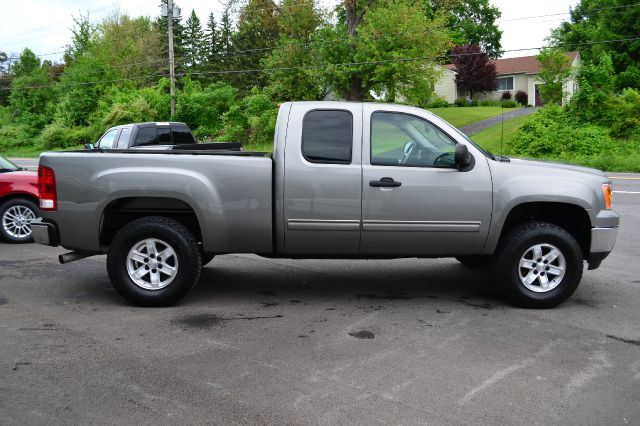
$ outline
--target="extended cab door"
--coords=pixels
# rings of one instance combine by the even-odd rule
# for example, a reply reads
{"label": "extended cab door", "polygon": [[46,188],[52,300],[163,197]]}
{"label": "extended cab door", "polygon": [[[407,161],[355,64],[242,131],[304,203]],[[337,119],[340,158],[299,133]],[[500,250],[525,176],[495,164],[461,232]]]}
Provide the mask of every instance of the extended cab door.
{"label": "extended cab door", "polygon": [[462,141],[462,136],[456,135],[458,141],[443,129],[449,126],[419,109],[365,104],[363,111],[363,178],[362,229],[361,252],[365,254],[404,255],[453,255],[479,253],[483,246],[489,230],[492,206],[492,183],[486,157],[471,144],[465,141],[474,158],[473,167],[465,171],[457,170],[454,163],[455,144]]}
{"label": "extended cab door", "polygon": [[362,193],[361,180],[362,104],[327,103],[293,103],[289,115],[284,156],[285,165],[284,172],[283,208],[284,245],[286,254],[357,254],[359,250]]}

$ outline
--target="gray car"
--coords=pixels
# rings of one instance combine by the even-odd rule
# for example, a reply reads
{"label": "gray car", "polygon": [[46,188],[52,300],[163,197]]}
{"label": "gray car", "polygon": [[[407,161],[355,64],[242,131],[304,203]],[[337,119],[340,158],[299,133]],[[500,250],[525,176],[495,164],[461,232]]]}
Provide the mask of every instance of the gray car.
{"label": "gray car", "polygon": [[320,102],[283,103],[278,114],[272,155],[234,151],[148,151],[43,153],[40,159],[40,205],[45,220],[32,226],[36,242],[62,246],[74,251],[61,257],[63,262],[107,252],[107,270],[116,289],[130,302],[143,305],[170,305],[180,300],[198,281],[201,267],[219,253],[256,253],[266,257],[341,258],[454,257],[471,268],[494,268],[497,282],[514,304],[536,308],[552,307],[567,299],[579,285],[585,261],[592,270],[609,254],[615,242],[619,218],[610,208],[611,183],[599,170],[496,156],[482,150],[452,126],[427,111],[407,106],[372,103]]}

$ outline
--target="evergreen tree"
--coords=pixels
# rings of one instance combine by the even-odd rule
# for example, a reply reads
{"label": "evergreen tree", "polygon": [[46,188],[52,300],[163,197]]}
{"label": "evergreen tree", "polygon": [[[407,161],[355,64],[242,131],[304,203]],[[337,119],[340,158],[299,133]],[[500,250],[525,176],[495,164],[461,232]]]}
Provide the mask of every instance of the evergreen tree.
{"label": "evergreen tree", "polygon": [[207,64],[207,68],[213,70],[218,68],[219,59],[221,48],[220,44],[221,38],[214,15],[213,13],[210,13],[206,26],[205,35],[205,59]]}
{"label": "evergreen tree", "polygon": [[[231,70],[233,66],[233,59],[230,55],[234,48],[233,43],[233,25],[231,21],[230,8],[228,4],[222,14],[219,35],[219,46],[218,69],[223,70]],[[224,80],[228,80],[226,75]]]}
{"label": "evergreen tree", "polygon": [[205,54],[205,37],[202,29],[201,22],[194,10],[193,9],[190,15],[186,22],[184,37],[184,45],[186,56],[185,61],[188,66],[193,69],[203,62]]}

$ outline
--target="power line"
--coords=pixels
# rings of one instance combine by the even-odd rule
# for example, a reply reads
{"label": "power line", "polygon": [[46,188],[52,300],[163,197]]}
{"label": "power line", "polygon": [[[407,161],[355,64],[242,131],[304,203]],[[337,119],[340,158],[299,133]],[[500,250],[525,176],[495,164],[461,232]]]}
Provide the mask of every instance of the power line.
{"label": "power line", "polygon": [[[497,22],[507,22],[525,20],[542,18],[551,17],[555,16],[568,15],[572,13],[571,11],[567,12],[562,12],[550,14],[540,15],[534,16],[522,17],[507,19],[498,19]],[[634,3],[636,4],[607,7],[600,8],[594,9],[590,9],[583,14],[586,14],[598,11],[607,10],[627,8],[636,6],[640,6],[640,3]]]}
{"label": "power line", "polygon": [[[407,58],[398,58],[386,60],[337,63],[290,67],[281,67],[262,69],[258,68],[254,69],[247,69],[212,71],[188,72],[175,74],[179,76],[218,75],[265,72],[270,73],[280,71],[290,71],[312,69],[319,69],[331,67],[343,67],[363,65],[378,65],[388,63],[403,63],[435,59],[428,57],[411,57]],[[159,73],[142,76],[73,83],[60,83],[27,87],[23,89],[37,89],[57,86],[63,88],[105,83],[112,83],[141,80],[159,77],[166,77],[170,75],[164,73]],[[640,40],[640,36],[635,38],[595,41],[563,45],[552,46],[559,48],[566,48],[586,45],[607,44],[619,42]],[[504,52],[516,52],[543,49],[544,47],[538,47],[514,49],[507,50]],[[459,56],[468,56],[482,54],[481,53],[450,54],[448,58]],[[1,90],[11,90],[11,88],[2,88]]]}
{"label": "power line", "polygon": [[[71,30],[67,29],[64,30],[43,34],[40,36],[35,37],[18,41],[14,41],[7,43],[2,44],[6,46],[10,46],[23,43],[48,37],[54,35],[65,33]],[[154,4],[156,2],[149,2],[142,5],[138,6],[134,8],[128,9],[128,11],[134,10]],[[10,40],[14,36],[10,36],[5,38],[5,39],[9,38]],[[116,9],[112,9],[108,11],[115,10]],[[45,56],[43,55],[36,55],[39,56]],[[93,23],[98,22],[94,21]],[[121,3],[116,3],[119,4]]]}

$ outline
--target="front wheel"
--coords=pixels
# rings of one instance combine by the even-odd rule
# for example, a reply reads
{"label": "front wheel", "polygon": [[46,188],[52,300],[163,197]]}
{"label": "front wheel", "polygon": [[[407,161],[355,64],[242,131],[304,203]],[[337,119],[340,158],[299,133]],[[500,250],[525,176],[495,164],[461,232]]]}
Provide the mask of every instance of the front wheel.
{"label": "front wheel", "polygon": [[558,305],[572,295],[581,280],[583,269],[583,257],[581,249],[574,237],[564,229],[552,224],[541,222],[532,222],[515,228],[509,232],[499,246],[496,258],[496,271],[499,284],[506,294],[516,305],[527,308],[550,308]]}
{"label": "front wheel", "polygon": [[145,217],[136,220],[123,227],[115,236],[111,243],[107,258],[107,270],[114,287],[124,298],[135,305],[146,306],[170,306],[182,299],[193,287],[199,279],[202,261],[198,244],[189,230],[180,223],[165,217]]}

